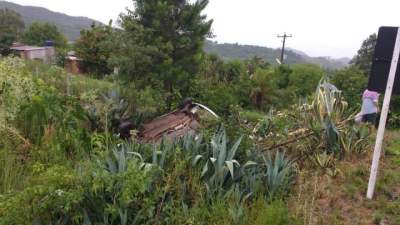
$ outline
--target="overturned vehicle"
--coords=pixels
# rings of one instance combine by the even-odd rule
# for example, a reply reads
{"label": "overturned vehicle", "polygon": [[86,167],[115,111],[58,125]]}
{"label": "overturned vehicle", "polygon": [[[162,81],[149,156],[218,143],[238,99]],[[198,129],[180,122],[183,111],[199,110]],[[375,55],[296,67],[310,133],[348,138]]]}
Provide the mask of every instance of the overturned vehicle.
{"label": "overturned vehicle", "polygon": [[[198,103],[194,103],[191,99],[188,98],[175,110],[167,114],[161,116],[155,119],[140,126],[136,137],[140,143],[160,143],[163,138],[170,140],[180,138],[186,135],[195,135],[198,133],[201,126],[199,120],[198,111],[201,109],[205,110],[217,118],[219,117],[211,110],[207,107],[203,105]],[[123,122],[119,127],[119,132],[121,137],[127,139],[131,137],[131,132],[134,128],[130,122]]]}

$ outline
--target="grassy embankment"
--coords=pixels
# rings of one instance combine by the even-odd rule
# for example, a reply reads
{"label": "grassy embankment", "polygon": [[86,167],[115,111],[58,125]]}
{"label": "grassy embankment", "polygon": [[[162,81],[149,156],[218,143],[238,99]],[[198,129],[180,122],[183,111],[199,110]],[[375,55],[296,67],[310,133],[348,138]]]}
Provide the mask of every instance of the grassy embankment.
{"label": "grassy embankment", "polygon": [[392,225],[400,224],[400,131],[388,131],[386,135],[384,153],[381,160],[374,199],[370,200],[365,199],[366,189],[368,184],[370,165],[372,157],[372,150],[364,156],[347,159],[338,163],[337,166],[340,171],[337,177],[333,178],[327,175],[322,175],[317,171],[303,171],[300,176],[298,185],[296,187],[296,193],[292,195],[289,201],[290,212],[294,217],[299,218],[299,224],[394,224]]}

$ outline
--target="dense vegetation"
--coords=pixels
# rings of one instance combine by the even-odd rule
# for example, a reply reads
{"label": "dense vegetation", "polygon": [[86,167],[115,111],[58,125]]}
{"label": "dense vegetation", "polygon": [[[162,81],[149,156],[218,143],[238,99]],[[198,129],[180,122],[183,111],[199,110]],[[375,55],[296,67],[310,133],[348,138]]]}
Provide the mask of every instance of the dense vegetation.
{"label": "dense vegetation", "polygon": [[[120,20],[121,29],[115,29],[110,26],[95,26],[83,31],[74,48],[83,61],[82,66],[88,74],[80,76],[71,76],[58,66],[26,61],[13,57],[0,57],[0,224],[57,224],[62,225],[87,224],[344,224],[399,223],[398,173],[392,172],[399,169],[398,132],[390,132],[390,144],[386,154],[390,164],[382,167],[384,173],[377,186],[377,201],[362,201],[368,176],[372,129],[366,125],[354,124],[353,116],[359,110],[361,94],[366,85],[368,72],[360,65],[371,51],[360,51],[352,65],[342,70],[328,72],[318,65],[304,64],[274,66],[260,58],[225,61],[216,55],[203,53],[204,40],[209,36],[212,23],[202,12],[209,1],[196,1],[135,0],[136,10],[123,13]],[[198,114],[202,127],[196,136],[189,135],[177,140],[164,140],[157,144],[139,143],[136,134],[141,124],[177,108],[185,97],[190,97],[214,110],[220,117],[216,119],[203,112]],[[118,135],[118,125],[129,120],[134,126],[131,139],[123,140]],[[390,123],[394,129],[399,125],[396,108],[400,105],[394,101]],[[32,30],[33,40],[38,37]]]}
{"label": "dense vegetation", "polygon": [[[2,87],[1,104],[2,135],[1,144],[2,154],[0,219],[3,224],[28,224],[33,221],[40,224],[56,223],[61,224],[99,223],[104,224],[160,223],[164,224],[201,223],[205,221],[220,224],[253,224],[253,219],[271,224],[288,224],[290,220],[287,207],[283,200],[287,198],[299,169],[305,158],[333,176],[337,174],[333,159],[339,159],[349,154],[362,154],[367,144],[368,130],[345,123],[345,105],[338,92],[326,83],[321,83],[312,100],[293,105],[291,109],[277,114],[273,111],[267,116],[237,109],[231,113],[221,108],[221,113],[227,120],[222,122],[227,130],[214,122],[203,133],[203,138],[186,137],[174,142],[165,141],[157,146],[136,143],[134,138],[129,142],[121,141],[113,132],[113,126],[124,117],[138,120],[138,114],[156,114],[162,110],[150,103],[159,104],[151,95],[138,102],[125,102],[109,91],[118,90],[130,96],[143,94],[109,82],[76,77],[68,83],[65,79],[65,72],[56,67],[27,63],[15,58],[2,59],[0,66]],[[277,143],[284,142],[288,137],[301,140],[264,154],[265,149],[275,149]],[[332,101],[326,102],[325,96],[330,96]],[[325,107],[330,107],[334,111],[328,112]],[[65,95],[68,88],[72,96]],[[305,134],[307,138],[303,140],[300,136]],[[221,218],[223,214],[230,216]]]}

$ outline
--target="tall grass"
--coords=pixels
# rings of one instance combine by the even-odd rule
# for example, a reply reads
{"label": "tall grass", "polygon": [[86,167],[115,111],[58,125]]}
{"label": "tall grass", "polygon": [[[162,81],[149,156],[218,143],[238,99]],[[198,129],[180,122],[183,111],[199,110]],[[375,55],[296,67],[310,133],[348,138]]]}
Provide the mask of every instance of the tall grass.
{"label": "tall grass", "polygon": [[13,152],[8,148],[0,149],[0,195],[6,193],[17,190],[22,189],[29,173],[25,164],[21,163],[21,158],[19,157]]}

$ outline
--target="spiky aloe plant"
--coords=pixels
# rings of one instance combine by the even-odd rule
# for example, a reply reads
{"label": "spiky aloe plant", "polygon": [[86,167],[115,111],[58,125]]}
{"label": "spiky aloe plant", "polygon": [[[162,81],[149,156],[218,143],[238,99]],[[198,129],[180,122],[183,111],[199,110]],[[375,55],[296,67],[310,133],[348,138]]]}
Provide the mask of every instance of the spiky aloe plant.
{"label": "spiky aloe plant", "polygon": [[275,156],[273,157],[269,153],[264,160],[264,167],[265,171],[263,181],[266,191],[268,198],[272,200],[273,199],[281,195],[284,195],[286,191],[288,191],[291,186],[294,182],[295,175],[294,171],[293,162],[286,157],[284,153],[280,152],[276,152]]}
{"label": "spiky aloe plant", "polygon": [[125,148],[121,146],[116,146],[112,151],[108,152],[108,154],[105,159],[105,162],[98,161],[100,162],[98,163],[103,163],[103,167],[112,175],[116,175],[125,171],[126,169],[127,163],[131,158],[127,153],[126,148]]}
{"label": "spiky aloe plant", "polygon": [[203,139],[201,135],[197,136],[195,135],[189,134],[178,140],[175,143],[183,152],[186,158],[190,162],[192,166],[196,166],[201,162],[199,161],[205,160],[205,151],[207,146],[203,143]]}
{"label": "spiky aloe plant", "polygon": [[273,112],[271,109],[267,116],[264,117],[255,127],[253,131],[253,133],[254,133],[261,138],[266,138],[272,131],[274,126],[273,121]]}
{"label": "spiky aloe plant", "polygon": [[355,152],[358,153],[362,153],[368,149],[369,142],[370,130],[365,126],[364,126],[355,125],[350,127],[344,131],[342,136],[341,137],[341,142],[343,150],[347,153],[351,153]]}
{"label": "spiky aloe plant", "polygon": [[234,143],[232,147],[228,147],[228,142],[225,130],[226,129],[222,128],[217,132],[215,133],[211,140],[211,146],[212,154],[204,166],[201,174],[201,178],[205,181],[208,194],[209,198],[216,195],[219,196],[232,187],[236,177],[238,177],[238,170],[240,169],[240,165],[238,161],[234,158],[238,148],[241,142],[242,138],[240,138]]}
{"label": "spiky aloe plant", "polygon": [[307,111],[303,114],[307,122],[309,128],[313,131],[314,135],[318,141],[318,145],[328,152],[335,154],[341,154],[340,132],[346,128],[344,121],[348,120],[345,115],[347,104],[342,97],[342,93],[325,78],[320,81],[320,83],[316,90],[312,104],[302,109]]}

